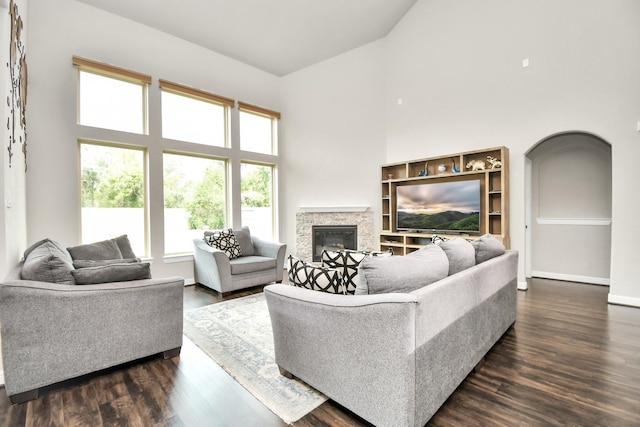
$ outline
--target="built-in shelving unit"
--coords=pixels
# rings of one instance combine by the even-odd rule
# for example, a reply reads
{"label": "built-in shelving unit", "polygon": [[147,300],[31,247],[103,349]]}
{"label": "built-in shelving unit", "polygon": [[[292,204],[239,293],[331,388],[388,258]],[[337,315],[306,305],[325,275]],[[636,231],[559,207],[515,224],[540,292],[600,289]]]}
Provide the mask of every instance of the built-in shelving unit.
{"label": "built-in shelving unit", "polygon": [[[403,255],[416,250],[431,242],[434,232],[420,232],[398,231],[396,221],[396,211],[397,207],[396,192],[397,186],[413,183],[457,181],[477,178],[480,182],[481,199],[480,208],[480,234],[451,234],[435,233],[440,236],[449,238],[461,236],[470,239],[478,238],[481,234],[490,233],[500,239],[507,248],[509,247],[508,196],[508,172],[509,152],[505,146],[486,149],[445,155],[383,165],[381,169],[381,200],[382,228],[379,245],[381,250],[392,250],[397,255]],[[484,168],[480,167],[473,168],[472,163],[484,162]],[[500,164],[493,166],[488,158],[500,160]]]}

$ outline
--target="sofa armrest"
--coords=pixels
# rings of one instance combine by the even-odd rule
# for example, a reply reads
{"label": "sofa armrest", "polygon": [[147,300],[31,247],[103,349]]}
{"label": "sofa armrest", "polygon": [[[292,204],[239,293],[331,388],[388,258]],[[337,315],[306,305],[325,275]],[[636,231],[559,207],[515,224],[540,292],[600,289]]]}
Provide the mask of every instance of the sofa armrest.
{"label": "sofa armrest", "polygon": [[287,245],[279,242],[271,242],[252,236],[252,240],[254,247],[255,255],[258,255],[276,259],[276,282],[280,282],[283,280],[285,259]]}
{"label": "sofa armrest", "polygon": [[410,294],[347,295],[329,294],[286,285],[268,285],[264,290],[273,329],[276,364],[375,425],[413,425],[415,392],[415,318],[417,298]]}

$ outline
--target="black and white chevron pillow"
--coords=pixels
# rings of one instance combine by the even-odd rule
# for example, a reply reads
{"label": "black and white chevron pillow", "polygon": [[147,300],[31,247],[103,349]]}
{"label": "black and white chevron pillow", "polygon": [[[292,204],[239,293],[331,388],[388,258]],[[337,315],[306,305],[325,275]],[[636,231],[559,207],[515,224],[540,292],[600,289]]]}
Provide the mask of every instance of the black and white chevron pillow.
{"label": "black and white chevron pillow", "polygon": [[347,294],[354,294],[357,285],[358,277],[358,266],[367,256],[389,256],[394,254],[391,250],[387,252],[375,251],[367,251],[345,250],[333,251],[323,250],[321,257],[323,266],[327,266],[336,269],[341,272],[342,280],[345,290]]}
{"label": "black and white chevron pillow", "polygon": [[242,252],[238,241],[232,229],[226,229],[222,230],[218,230],[205,232],[204,239],[206,243],[215,248],[224,251],[230,260],[242,256]]}
{"label": "black and white chevron pillow", "polygon": [[288,278],[291,285],[324,292],[338,294],[345,294],[345,290],[342,281],[340,271],[324,267],[314,266],[289,254],[288,261]]}

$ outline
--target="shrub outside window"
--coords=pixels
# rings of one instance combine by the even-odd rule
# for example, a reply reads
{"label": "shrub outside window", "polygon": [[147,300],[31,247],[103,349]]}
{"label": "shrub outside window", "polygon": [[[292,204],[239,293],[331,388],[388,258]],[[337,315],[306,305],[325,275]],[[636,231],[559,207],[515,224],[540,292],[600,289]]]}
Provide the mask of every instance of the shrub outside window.
{"label": "shrub outside window", "polygon": [[85,142],[80,142],[81,184],[81,207],[82,243],[89,243],[109,239],[127,234],[135,253],[140,257],[148,255],[146,244],[146,185],[145,181],[146,171],[146,153],[144,149],[136,148],[126,148],[113,145],[102,145]]}
{"label": "shrub outside window", "polygon": [[225,228],[226,224],[226,214],[227,210],[226,197],[226,161],[222,160],[196,156],[164,152],[163,157],[164,221],[164,248],[165,254],[172,254],[189,253],[193,251],[192,239],[197,237],[201,238],[204,230]]}

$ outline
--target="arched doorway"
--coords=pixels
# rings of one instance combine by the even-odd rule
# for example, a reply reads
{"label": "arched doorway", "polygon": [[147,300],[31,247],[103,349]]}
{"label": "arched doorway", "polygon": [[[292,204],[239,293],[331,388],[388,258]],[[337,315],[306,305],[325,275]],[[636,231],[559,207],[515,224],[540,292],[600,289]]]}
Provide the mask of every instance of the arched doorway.
{"label": "arched doorway", "polygon": [[582,132],[567,132],[548,137],[536,144],[526,155],[526,208],[527,216],[525,272],[527,277],[537,277],[605,285],[609,285],[611,252],[611,145],[597,136]]}

